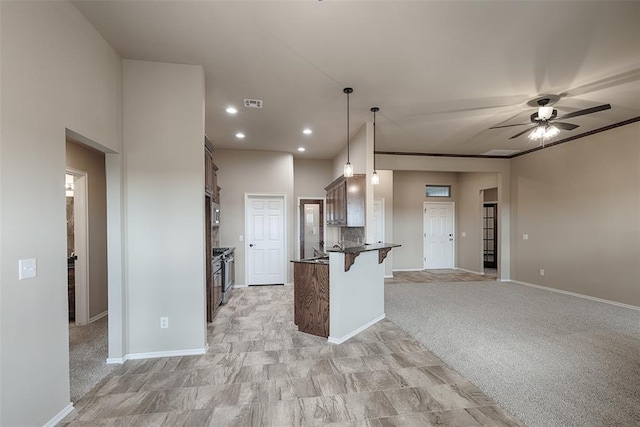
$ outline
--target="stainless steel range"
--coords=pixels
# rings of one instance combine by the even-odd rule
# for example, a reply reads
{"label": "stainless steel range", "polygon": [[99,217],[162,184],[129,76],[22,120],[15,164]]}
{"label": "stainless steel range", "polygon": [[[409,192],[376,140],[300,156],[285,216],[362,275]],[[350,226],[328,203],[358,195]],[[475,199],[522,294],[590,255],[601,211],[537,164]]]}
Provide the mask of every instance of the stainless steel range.
{"label": "stainless steel range", "polygon": [[233,286],[235,282],[235,248],[231,247],[224,247],[222,248],[213,248],[214,256],[220,255],[222,262],[222,302],[223,304],[227,303],[231,295]]}

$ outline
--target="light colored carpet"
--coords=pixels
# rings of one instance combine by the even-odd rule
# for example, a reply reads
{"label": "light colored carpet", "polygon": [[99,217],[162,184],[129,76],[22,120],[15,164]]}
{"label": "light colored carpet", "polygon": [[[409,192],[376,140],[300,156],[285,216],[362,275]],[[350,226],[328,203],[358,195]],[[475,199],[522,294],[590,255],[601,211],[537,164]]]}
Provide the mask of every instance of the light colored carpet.
{"label": "light colored carpet", "polygon": [[69,328],[70,362],[70,379],[71,401],[75,402],[90,390],[118,366],[116,365],[107,365],[106,360],[108,356],[108,321],[107,316],[87,325],[80,326],[70,323]]}
{"label": "light colored carpet", "polygon": [[459,283],[409,283],[389,284],[385,288],[387,318],[410,333],[436,355],[529,426],[640,426],[640,311],[615,306],[516,284],[483,281]]}

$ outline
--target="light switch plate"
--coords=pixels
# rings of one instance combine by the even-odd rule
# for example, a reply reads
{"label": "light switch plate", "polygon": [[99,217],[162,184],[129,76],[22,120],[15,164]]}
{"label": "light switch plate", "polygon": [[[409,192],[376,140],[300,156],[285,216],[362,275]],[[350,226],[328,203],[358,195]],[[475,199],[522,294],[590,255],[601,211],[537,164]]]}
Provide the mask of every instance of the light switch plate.
{"label": "light switch plate", "polygon": [[37,268],[36,259],[35,258],[31,259],[23,259],[19,260],[19,280],[23,280],[31,278],[35,278],[37,275]]}

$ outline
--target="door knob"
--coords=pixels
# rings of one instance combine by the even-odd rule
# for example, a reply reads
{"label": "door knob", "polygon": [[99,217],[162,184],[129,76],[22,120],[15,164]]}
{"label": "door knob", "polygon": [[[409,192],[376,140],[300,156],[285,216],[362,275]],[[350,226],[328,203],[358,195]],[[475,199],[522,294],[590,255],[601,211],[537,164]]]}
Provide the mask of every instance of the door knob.
{"label": "door knob", "polygon": [[251,244],[248,246],[253,247],[254,247],[254,244]]}

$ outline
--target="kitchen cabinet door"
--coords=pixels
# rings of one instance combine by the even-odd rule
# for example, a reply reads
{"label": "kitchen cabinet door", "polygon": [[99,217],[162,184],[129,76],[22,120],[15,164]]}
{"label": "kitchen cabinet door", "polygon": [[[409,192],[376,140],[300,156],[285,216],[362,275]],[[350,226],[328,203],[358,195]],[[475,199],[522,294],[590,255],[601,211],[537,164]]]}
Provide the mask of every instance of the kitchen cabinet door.
{"label": "kitchen cabinet door", "polygon": [[365,194],[366,188],[365,175],[359,174],[349,178],[340,177],[333,182],[326,188],[327,210],[327,220],[326,224],[329,226],[336,226],[363,227],[365,223]]}
{"label": "kitchen cabinet door", "polygon": [[211,196],[212,196],[216,187],[214,173],[213,154],[208,147],[205,147],[205,194]]}

